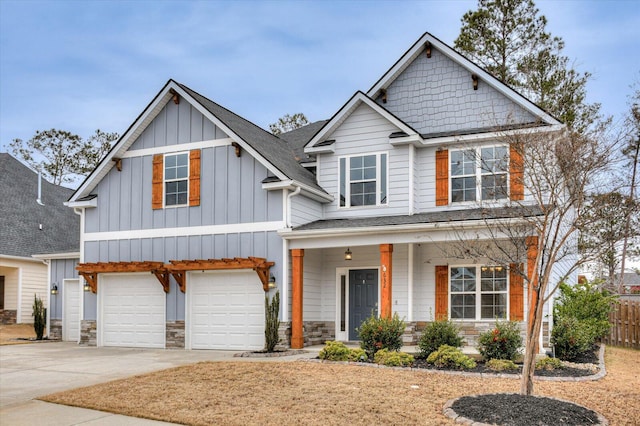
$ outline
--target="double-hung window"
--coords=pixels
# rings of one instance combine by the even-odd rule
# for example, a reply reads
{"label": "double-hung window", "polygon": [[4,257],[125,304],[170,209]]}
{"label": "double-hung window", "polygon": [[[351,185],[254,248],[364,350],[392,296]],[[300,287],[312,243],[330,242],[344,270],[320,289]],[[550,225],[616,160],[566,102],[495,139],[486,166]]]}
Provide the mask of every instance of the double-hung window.
{"label": "double-hung window", "polygon": [[508,285],[507,278],[507,269],[500,266],[458,266],[450,268],[450,295],[451,319],[458,320],[490,320],[498,318],[505,319],[507,314]]}
{"label": "double-hung window", "polygon": [[165,199],[165,206],[179,206],[188,204],[188,196],[189,192],[188,188],[189,180],[189,153],[179,153],[177,154],[166,154],[164,158],[164,183],[165,189],[164,193]]}
{"label": "double-hung window", "polygon": [[508,147],[499,145],[458,150],[451,151],[450,159],[451,181],[451,202],[468,202],[480,200],[495,200],[508,198]]}
{"label": "double-hung window", "polygon": [[343,157],[339,159],[340,189],[340,207],[373,206],[387,204],[387,153],[368,154],[367,155]]}

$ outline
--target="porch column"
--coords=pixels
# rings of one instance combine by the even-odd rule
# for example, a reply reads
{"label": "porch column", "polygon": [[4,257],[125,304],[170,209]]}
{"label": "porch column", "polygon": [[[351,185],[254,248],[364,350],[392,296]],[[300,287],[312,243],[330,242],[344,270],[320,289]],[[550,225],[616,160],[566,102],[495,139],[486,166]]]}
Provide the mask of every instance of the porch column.
{"label": "porch column", "polygon": [[290,345],[292,349],[301,349],[304,347],[303,326],[303,265],[304,249],[291,249],[292,263],[292,303],[291,340],[291,344]]}
{"label": "porch column", "polygon": [[385,318],[390,319],[392,316],[392,260],[393,244],[381,244],[380,247],[381,269],[381,299],[380,318]]}

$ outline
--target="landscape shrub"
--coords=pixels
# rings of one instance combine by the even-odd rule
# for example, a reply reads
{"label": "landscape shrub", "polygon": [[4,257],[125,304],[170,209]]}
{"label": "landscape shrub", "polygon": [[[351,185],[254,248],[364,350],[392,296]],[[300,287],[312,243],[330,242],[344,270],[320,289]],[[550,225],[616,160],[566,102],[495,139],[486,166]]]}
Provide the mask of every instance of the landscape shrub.
{"label": "landscape shrub", "polygon": [[398,351],[402,346],[402,336],[405,330],[405,322],[398,317],[396,312],[391,319],[382,318],[378,318],[373,315],[366,319],[357,330],[361,341],[361,347],[366,353],[369,359],[373,359],[375,353],[382,349],[387,349],[391,351]]}
{"label": "landscape shrub", "polygon": [[280,302],[279,291],[275,292],[270,304],[269,300],[268,293],[265,293],[265,352],[273,352],[279,341],[279,324],[280,326],[279,316]]}
{"label": "landscape shrub", "polygon": [[430,354],[427,359],[427,363],[434,365],[441,368],[451,368],[463,370],[464,369],[470,369],[475,368],[477,364],[473,359],[462,353],[460,349],[447,345],[443,345]]}
{"label": "landscape shrub", "polygon": [[594,349],[595,342],[593,337],[593,333],[588,322],[579,321],[577,318],[569,316],[555,317],[555,323],[552,332],[551,342],[554,348],[555,356],[561,360],[572,361],[576,359],[586,352]]}
{"label": "landscape shrub", "polygon": [[511,360],[497,359],[491,359],[485,364],[488,369],[495,371],[506,371],[515,370],[519,369],[518,365]]}
{"label": "landscape shrub", "polygon": [[367,360],[366,354],[363,349],[356,348],[352,349],[347,347],[344,343],[336,341],[327,341],[324,348],[319,353],[319,358],[324,360],[335,361],[344,361],[361,362]]}
{"label": "landscape shrub", "polygon": [[458,348],[463,345],[463,338],[459,335],[460,329],[456,324],[449,320],[437,320],[430,323],[425,329],[418,342],[418,345],[420,349],[420,357],[426,358],[433,352],[437,350],[440,346],[445,345]]}
{"label": "landscape shrub", "polygon": [[515,321],[497,321],[493,329],[479,335],[478,342],[478,349],[484,360],[496,359],[515,360],[518,355],[523,344],[520,329],[519,323]]}
{"label": "landscape shrub", "polygon": [[46,309],[41,299],[34,294],[34,299],[32,316],[34,317],[34,330],[36,334],[36,340],[43,340],[44,330],[46,326]]}
{"label": "landscape shrub", "polygon": [[374,361],[376,364],[388,366],[408,366],[412,365],[414,361],[414,357],[410,354],[404,353],[405,352],[390,351],[387,349],[383,349],[376,352],[374,357]]}
{"label": "landscape shrub", "polygon": [[545,357],[537,361],[535,367],[536,370],[554,370],[562,368],[562,363],[560,359],[556,358],[549,357]]}

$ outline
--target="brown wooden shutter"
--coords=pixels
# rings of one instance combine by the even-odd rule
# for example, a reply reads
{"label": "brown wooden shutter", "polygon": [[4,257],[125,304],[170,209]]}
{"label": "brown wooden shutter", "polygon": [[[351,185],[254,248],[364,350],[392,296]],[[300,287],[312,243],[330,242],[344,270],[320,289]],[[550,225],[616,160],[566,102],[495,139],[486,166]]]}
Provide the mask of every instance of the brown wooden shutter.
{"label": "brown wooden shutter", "polygon": [[448,319],[448,265],[437,265],[435,268],[435,294],[436,298],[435,309],[435,320],[444,320]]}
{"label": "brown wooden shutter", "polygon": [[436,151],[436,166],[435,170],[436,174],[436,206],[448,205],[449,201],[449,191],[448,160],[448,150]]}
{"label": "brown wooden shutter", "polygon": [[190,151],[190,165],[189,188],[189,206],[200,206],[200,190],[201,158],[201,153],[199,149],[195,149]]}
{"label": "brown wooden shutter", "polygon": [[153,158],[152,175],[152,209],[162,209],[163,207],[163,154],[156,154]]}
{"label": "brown wooden shutter", "polygon": [[515,321],[520,321],[524,320],[524,290],[522,273],[523,273],[523,264],[510,264],[510,274],[509,279],[510,283],[509,287],[510,309],[510,320]]}
{"label": "brown wooden shutter", "polygon": [[511,200],[518,201],[524,199],[524,165],[521,150],[521,146],[511,145],[510,148],[510,196]]}

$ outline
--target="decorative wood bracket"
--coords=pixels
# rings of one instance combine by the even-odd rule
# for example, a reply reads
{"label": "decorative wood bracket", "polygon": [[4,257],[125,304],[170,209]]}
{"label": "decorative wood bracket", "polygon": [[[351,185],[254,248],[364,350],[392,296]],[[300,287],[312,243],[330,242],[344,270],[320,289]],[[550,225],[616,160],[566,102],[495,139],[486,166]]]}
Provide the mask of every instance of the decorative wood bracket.
{"label": "decorative wood bracket", "polygon": [[170,287],[170,275],[166,270],[162,269],[163,270],[155,270],[151,271],[152,275],[153,273],[163,287],[165,293],[169,293]]}
{"label": "decorative wood bracket", "polygon": [[385,89],[381,89],[381,98],[383,103],[386,104],[387,102],[387,90]]}
{"label": "decorative wood bracket", "polygon": [[178,284],[181,291],[184,293],[186,292],[186,288],[185,273],[182,271],[174,271],[170,273]]}
{"label": "decorative wood bracket", "polygon": [[174,95],[173,96],[173,101],[176,105],[180,103],[180,96],[174,89],[170,89],[170,94]]}
{"label": "decorative wood bracket", "polygon": [[88,283],[92,293],[97,293],[97,272],[83,272],[79,271],[79,275],[81,275],[87,282]]}
{"label": "decorative wood bracket", "polygon": [[241,157],[241,146],[235,141],[230,144],[235,148],[235,154],[237,158]]}
{"label": "decorative wood bracket", "polygon": [[112,160],[113,162],[114,160],[117,171],[122,171],[122,159],[120,158],[113,158]]}
{"label": "decorative wood bracket", "polygon": [[478,75],[474,73],[474,74],[471,75],[473,87],[474,90],[477,90],[478,88],[478,83],[479,79]]}
{"label": "decorative wood bracket", "polygon": [[430,42],[428,40],[425,44],[425,50],[427,58],[431,58],[432,53],[431,49],[432,47]]}

